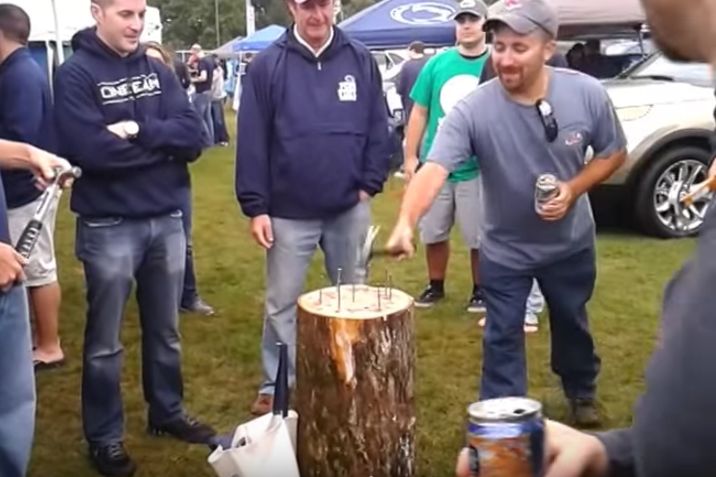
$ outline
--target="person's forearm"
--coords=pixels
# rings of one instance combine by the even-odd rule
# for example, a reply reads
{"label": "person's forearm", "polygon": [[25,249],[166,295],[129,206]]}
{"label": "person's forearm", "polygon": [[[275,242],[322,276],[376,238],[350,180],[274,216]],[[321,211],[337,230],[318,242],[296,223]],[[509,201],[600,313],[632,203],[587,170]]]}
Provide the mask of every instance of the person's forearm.
{"label": "person's forearm", "polygon": [[589,192],[592,188],[608,179],[624,162],[626,158],[626,151],[621,151],[606,158],[593,158],[576,177],[568,182],[577,197]]}
{"label": "person's forearm", "polygon": [[31,146],[27,144],[18,142],[4,140],[0,140],[0,167],[5,169],[24,168],[28,168],[31,162]]}
{"label": "person's forearm", "polygon": [[415,104],[411,112],[408,122],[404,151],[404,158],[409,158],[418,157],[419,153],[420,143],[426,127],[427,121],[427,110],[419,105]]}
{"label": "person's forearm", "polygon": [[448,176],[448,171],[441,165],[434,163],[426,163],[418,172],[408,186],[401,206],[399,220],[411,228],[415,227],[418,221],[427,211],[437,196]]}

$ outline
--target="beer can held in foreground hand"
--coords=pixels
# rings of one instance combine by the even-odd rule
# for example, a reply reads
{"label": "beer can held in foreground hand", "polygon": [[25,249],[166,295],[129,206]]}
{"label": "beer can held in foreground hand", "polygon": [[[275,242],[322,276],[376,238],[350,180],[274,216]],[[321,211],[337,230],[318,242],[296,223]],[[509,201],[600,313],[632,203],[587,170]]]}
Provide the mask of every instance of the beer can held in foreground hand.
{"label": "beer can held in foreground hand", "polygon": [[519,397],[508,397],[477,402],[468,407],[469,418],[467,438],[468,442],[470,471],[472,477],[542,477],[544,473],[545,427],[541,404],[535,400]]}
{"label": "beer can held in foreground hand", "polygon": [[559,182],[555,176],[551,174],[542,174],[537,179],[535,187],[535,210],[539,213],[544,205],[559,194]]}

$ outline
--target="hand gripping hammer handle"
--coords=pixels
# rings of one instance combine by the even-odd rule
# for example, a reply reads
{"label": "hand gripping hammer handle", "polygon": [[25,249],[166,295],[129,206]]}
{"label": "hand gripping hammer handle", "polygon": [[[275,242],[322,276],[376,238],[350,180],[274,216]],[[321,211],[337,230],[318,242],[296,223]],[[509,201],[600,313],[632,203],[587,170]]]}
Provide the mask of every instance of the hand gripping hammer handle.
{"label": "hand gripping hammer handle", "polygon": [[25,227],[20,237],[15,246],[16,251],[26,259],[29,257],[36,244],[43,226],[44,220],[51,207],[58,198],[59,192],[68,179],[78,179],[81,175],[81,169],[77,167],[72,167],[67,169],[55,168],[55,176],[52,182],[45,190],[41,196],[40,204],[29,222]]}

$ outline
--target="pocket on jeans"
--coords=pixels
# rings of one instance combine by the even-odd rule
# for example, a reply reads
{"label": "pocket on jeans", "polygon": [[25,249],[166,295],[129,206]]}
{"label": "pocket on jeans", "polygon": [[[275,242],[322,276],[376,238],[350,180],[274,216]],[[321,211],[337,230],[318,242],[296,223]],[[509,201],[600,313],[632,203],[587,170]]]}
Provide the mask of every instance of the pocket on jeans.
{"label": "pocket on jeans", "polygon": [[82,218],[81,223],[87,227],[95,229],[100,228],[110,227],[119,225],[123,222],[123,218],[119,217],[106,217],[102,218]]}

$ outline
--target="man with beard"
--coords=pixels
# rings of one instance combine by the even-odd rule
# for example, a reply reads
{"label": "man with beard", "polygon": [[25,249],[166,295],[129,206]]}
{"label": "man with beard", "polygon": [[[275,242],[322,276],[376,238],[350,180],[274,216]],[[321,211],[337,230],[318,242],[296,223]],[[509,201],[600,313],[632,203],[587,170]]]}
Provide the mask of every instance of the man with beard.
{"label": "man with beard", "polygon": [[[624,162],[626,141],[606,92],[597,80],[574,71],[546,67],[545,63],[554,53],[558,27],[557,14],[544,0],[506,0],[484,26],[494,34],[493,62],[500,80],[486,83],[454,107],[442,124],[425,164],[412,180],[405,195],[399,218],[387,247],[397,254],[413,255],[413,227],[428,209],[451,172],[459,167],[470,157],[477,157],[482,175],[484,220],[480,257],[480,276],[486,301],[488,319],[483,341],[484,356],[480,394],[482,399],[524,395],[528,392],[523,327],[525,303],[536,277],[549,305],[552,343],[552,369],[559,375],[575,421],[579,426],[593,426],[599,422],[595,406],[596,379],[600,364],[588,326],[586,306],[595,284],[595,228],[586,192],[609,177]],[[534,191],[537,178],[546,172],[557,176],[557,192],[536,208]],[[588,147],[594,150],[594,158],[585,164]]]}
{"label": "man with beard", "polygon": [[[711,207],[706,217],[695,255],[677,274],[666,290],[663,302],[661,339],[646,371],[646,389],[635,409],[632,427],[611,431],[594,437],[554,422],[547,423],[547,477],[696,477],[713,475],[716,464],[716,454],[712,451],[716,425],[709,409],[716,398],[716,389],[710,357],[716,353],[713,343],[716,336],[714,283],[716,276],[714,253],[716,249],[716,208]],[[663,52],[673,60],[707,62],[716,67],[716,0],[642,0],[654,39]],[[470,476],[465,451],[458,464],[457,474],[462,477]],[[716,175],[716,165],[712,164],[710,176]]]}

